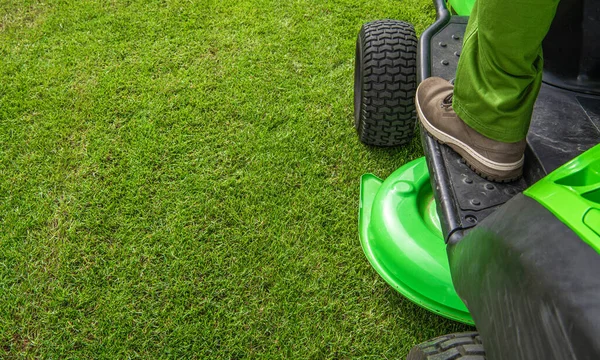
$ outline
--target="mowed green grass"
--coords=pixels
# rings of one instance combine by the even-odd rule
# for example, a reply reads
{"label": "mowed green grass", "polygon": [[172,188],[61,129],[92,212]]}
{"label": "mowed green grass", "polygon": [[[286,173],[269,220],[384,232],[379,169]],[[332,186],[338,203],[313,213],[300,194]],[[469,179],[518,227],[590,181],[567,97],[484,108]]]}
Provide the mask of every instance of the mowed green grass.
{"label": "mowed green grass", "polygon": [[431,0],[222,0],[97,0],[0,0],[0,358],[399,358],[415,343],[465,327],[431,314],[404,299],[381,280],[365,259],[357,238],[359,175],[369,171],[384,177],[409,160],[422,156],[418,141],[404,149],[379,150],[358,143],[352,121],[352,92],[355,37],[362,23],[379,18],[410,20],[420,34],[435,18]]}

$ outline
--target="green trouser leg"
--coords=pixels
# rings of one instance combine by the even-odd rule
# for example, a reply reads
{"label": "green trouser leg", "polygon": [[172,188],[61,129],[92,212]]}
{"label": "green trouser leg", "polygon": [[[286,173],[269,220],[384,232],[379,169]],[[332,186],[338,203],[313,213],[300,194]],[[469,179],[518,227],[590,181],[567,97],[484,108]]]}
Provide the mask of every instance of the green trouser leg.
{"label": "green trouser leg", "polygon": [[459,60],[454,89],[453,108],[461,119],[468,125],[483,135],[495,140],[506,142],[515,142],[524,139],[528,130],[534,104],[541,86],[543,62],[541,43],[548,31],[555,14],[558,0],[478,0],[473,8],[465,34],[462,53]]}

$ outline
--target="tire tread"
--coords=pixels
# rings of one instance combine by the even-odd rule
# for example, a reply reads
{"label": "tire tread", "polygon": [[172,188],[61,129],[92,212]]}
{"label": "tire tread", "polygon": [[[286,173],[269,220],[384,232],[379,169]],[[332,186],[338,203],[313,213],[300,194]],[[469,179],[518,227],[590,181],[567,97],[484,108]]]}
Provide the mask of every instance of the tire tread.
{"label": "tire tread", "polygon": [[415,127],[416,114],[414,102],[417,75],[416,71],[417,39],[413,26],[406,22],[394,20],[379,20],[362,25],[358,40],[362,47],[362,59],[356,59],[362,63],[355,66],[362,66],[362,84],[359,113],[355,115],[355,124],[361,141],[368,145],[387,147],[406,144],[411,140]]}
{"label": "tire tread", "polygon": [[485,360],[485,353],[482,341],[477,332],[465,332],[446,335],[435,338],[419,344],[411,349],[406,360]]}

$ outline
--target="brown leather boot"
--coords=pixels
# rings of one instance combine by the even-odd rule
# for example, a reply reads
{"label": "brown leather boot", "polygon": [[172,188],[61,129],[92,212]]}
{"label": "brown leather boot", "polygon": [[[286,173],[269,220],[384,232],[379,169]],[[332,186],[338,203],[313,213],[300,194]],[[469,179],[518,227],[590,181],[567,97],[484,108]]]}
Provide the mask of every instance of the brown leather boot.
{"label": "brown leather boot", "polygon": [[452,108],[453,85],[441,78],[431,77],[421,82],[416,93],[416,108],[421,123],[428,133],[441,143],[446,144],[462,156],[473,170],[481,176],[491,181],[506,182],[518,179],[522,174],[522,169],[524,160],[525,140],[513,143],[507,143],[494,140],[480,134],[462,121]]}

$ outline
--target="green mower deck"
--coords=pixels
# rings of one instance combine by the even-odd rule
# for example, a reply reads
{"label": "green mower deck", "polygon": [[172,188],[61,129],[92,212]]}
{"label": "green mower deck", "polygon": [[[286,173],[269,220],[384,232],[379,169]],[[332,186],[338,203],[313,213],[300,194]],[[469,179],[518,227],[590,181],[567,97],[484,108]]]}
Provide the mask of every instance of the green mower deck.
{"label": "green mower deck", "polygon": [[408,299],[425,308],[447,318],[472,325],[473,321],[467,309],[456,293],[452,282],[446,250],[430,182],[430,178],[425,158],[420,158],[403,166],[397,170],[384,181],[371,174],[362,175],[361,182],[359,220],[360,241],[366,256],[374,268],[384,280]]}

